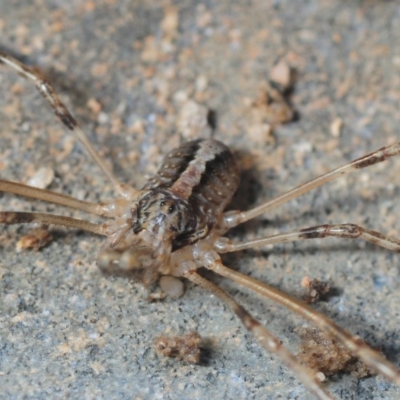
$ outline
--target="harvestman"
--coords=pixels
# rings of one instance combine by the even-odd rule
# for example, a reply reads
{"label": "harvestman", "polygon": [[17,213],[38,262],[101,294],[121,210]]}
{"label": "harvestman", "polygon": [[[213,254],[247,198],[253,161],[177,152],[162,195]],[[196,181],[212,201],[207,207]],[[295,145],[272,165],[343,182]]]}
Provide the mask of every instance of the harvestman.
{"label": "harvestman", "polygon": [[32,81],[66,127],[75,134],[92,159],[112,182],[120,198],[112,202],[94,204],[61,194],[9,181],[0,180],[0,191],[11,193],[68,207],[107,218],[105,223],[99,224],[64,216],[39,213],[5,211],[0,213],[0,223],[8,225],[13,224],[42,223],[78,229],[108,237],[98,257],[98,265],[103,269],[140,272],[142,282],[146,285],[164,279],[163,289],[172,294],[177,288],[177,278],[183,277],[211,292],[239,317],[244,325],[269,352],[276,354],[304,385],[320,399],[332,399],[331,395],[326,391],[311,372],[301,365],[289,351],[263,326],[225,292],[196,272],[198,268],[207,268],[280,304],[312,322],[320,329],[334,338],[365,363],[388,380],[400,386],[400,371],[381,355],[305,303],[252,278],[230,269],[223,265],[218,253],[232,252],[270,244],[307,239],[333,237],[354,239],[360,238],[393,251],[400,251],[400,241],[371,230],[353,224],[321,225],[243,242],[234,242],[223,236],[229,229],[260,215],[328,182],[348,173],[373,165],[400,154],[400,142],[376,151],[314,179],[248,211],[223,211],[239,184],[239,170],[231,153],[226,146],[216,140],[199,140],[185,143],[167,155],[158,173],[139,191],[125,185],[117,179],[92,146],[74,118],[59,99],[52,86],[34,71],[8,55],[0,52],[0,61],[14,69],[22,76]]}

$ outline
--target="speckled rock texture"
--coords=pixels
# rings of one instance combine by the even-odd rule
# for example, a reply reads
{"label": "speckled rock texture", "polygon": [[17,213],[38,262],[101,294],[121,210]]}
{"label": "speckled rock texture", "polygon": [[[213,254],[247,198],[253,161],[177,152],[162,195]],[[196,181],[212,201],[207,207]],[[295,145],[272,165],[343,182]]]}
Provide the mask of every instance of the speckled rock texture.
{"label": "speckled rock texture", "polygon": [[[400,3],[396,1],[284,0],[222,1],[36,0],[1,0],[0,5],[0,48],[41,71],[60,93],[92,141],[122,180],[139,188],[155,172],[164,154],[182,141],[198,137],[215,137],[233,148],[242,167],[242,183],[231,207],[246,209],[359,156],[400,139],[399,123],[400,87]],[[224,307],[213,297],[188,283],[183,298],[149,302],[147,293],[140,285],[126,278],[102,275],[94,262],[103,239],[86,233],[63,229],[51,229],[53,240],[40,250],[27,250],[16,244],[34,228],[1,226],[0,237],[0,399],[291,399],[304,400],[313,398],[276,357],[267,354]],[[400,255],[357,241],[323,239],[247,251],[224,257],[225,264],[299,298],[304,292],[301,282],[306,277],[329,282],[334,294],[312,306],[379,349],[394,363],[400,365]],[[55,117],[31,84],[0,65],[0,178],[26,183],[37,178],[50,189],[94,202],[114,198],[111,185]],[[231,239],[240,240],[326,223],[353,222],[400,238],[400,157],[333,182],[230,232]],[[220,278],[207,274],[256,316],[294,353],[299,351],[301,341],[295,330],[306,322],[273,303]],[[292,123],[273,126],[254,107],[279,61],[293,70],[293,86],[287,98],[297,115]],[[377,376],[358,380],[347,373],[331,378],[326,385],[337,399],[400,399],[400,389]],[[188,364],[156,354],[153,341],[160,335],[182,335],[196,330],[204,339],[201,365]],[[96,217],[7,194],[0,194],[0,210],[26,210],[57,213],[96,221]]]}

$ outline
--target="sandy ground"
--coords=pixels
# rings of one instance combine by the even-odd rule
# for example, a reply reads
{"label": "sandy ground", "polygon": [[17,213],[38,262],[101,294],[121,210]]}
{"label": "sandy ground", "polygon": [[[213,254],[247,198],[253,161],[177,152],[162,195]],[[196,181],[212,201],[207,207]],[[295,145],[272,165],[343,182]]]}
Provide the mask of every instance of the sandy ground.
{"label": "sandy ground", "polygon": [[[156,169],[165,153],[185,139],[214,136],[236,151],[243,170],[243,181],[233,206],[247,208],[372,150],[399,140],[400,64],[400,2],[377,1],[296,1],[261,0],[234,2],[90,0],[24,2],[7,0],[0,2],[0,49],[37,68],[54,84],[91,139],[121,179],[139,188]],[[102,275],[94,263],[102,239],[82,232],[52,229],[54,240],[40,250],[18,250],[17,244],[30,228],[0,228],[0,399],[9,399],[281,399],[308,399],[312,397],[276,357],[269,356],[215,298],[190,284],[182,299],[150,302],[141,286],[127,279]],[[399,255],[359,242],[325,239],[244,252],[223,259],[226,264],[300,298],[303,277],[320,278],[335,287],[334,295],[314,307],[382,351],[394,364],[400,364],[399,305]],[[48,189],[92,201],[112,199],[112,187],[49,110],[33,87],[2,66],[0,70],[0,177],[27,183],[45,168]],[[387,233],[400,236],[400,182],[398,158],[334,182],[230,233],[237,240],[326,223],[354,222]],[[210,275],[296,353],[301,343],[295,329],[305,322],[273,303]],[[294,87],[288,99],[298,115],[295,121],[269,129],[270,114],[257,102],[278,62],[294,70]],[[328,381],[327,388],[339,399],[400,399],[400,390],[379,376],[360,380],[343,373]],[[189,365],[157,355],[152,341],[158,336],[182,334],[197,330],[204,339],[202,364]],[[0,209],[42,211],[84,217],[78,212],[1,193]],[[212,127],[204,122],[207,113]]]}

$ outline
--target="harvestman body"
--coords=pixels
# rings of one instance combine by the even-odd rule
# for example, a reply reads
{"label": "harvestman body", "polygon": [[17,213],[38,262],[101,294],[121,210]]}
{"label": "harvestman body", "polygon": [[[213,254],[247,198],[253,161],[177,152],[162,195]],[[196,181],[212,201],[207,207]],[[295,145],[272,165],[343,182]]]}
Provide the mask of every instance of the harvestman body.
{"label": "harvestman body", "polygon": [[306,387],[320,399],[332,399],[331,395],[325,390],[312,373],[300,364],[291,353],[282,346],[279,340],[275,337],[225,292],[195,272],[200,268],[207,268],[275,301],[309,320],[322,330],[340,342],[374,370],[396,384],[400,386],[400,371],[381,355],[306,304],[259,281],[223,266],[218,253],[232,252],[254,247],[283,242],[324,237],[360,238],[394,251],[400,252],[400,241],[371,230],[353,224],[323,225],[243,242],[235,243],[223,236],[229,229],[283,204],[344,174],[373,165],[400,154],[400,142],[376,151],[295,188],[249,211],[223,211],[239,185],[239,169],[231,152],[225,145],[215,140],[199,140],[185,143],[167,155],[158,173],[139,191],[120,183],[91,145],[86,136],[49,84],[35,72],[8,55],[0,52],[0,62],[11,67],[24,77],[32,81],[67,128],[73,132],[95,162],[112,182],[121,198],[113,202],[97,204],[79,200],[65,195],[9,181],[0,180],[0,191],[11,193],[76,209],[107,218],[103,224],[95,224],[87,221],[56,215],[10,211],[0,212],[0,224],[39,223],[57,225],[79,229],[107,237],[98,259],[99,268],[140,273],[141,280],[146,285],[165,278],[164,290],[172,294],[177,292],[177,278],[184,277],[212,293],[237,315],[245,326],[268,351],[275,353]]}

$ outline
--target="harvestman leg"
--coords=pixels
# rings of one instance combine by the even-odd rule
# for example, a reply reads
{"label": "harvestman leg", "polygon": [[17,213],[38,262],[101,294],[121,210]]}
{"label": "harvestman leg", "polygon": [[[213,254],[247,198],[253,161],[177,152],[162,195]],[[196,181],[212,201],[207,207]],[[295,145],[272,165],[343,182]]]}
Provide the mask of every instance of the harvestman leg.
{"label": "harvestman leg", "polygon": [[[319,383],[314,376],[309,373],[281,343],[278,339],[274,336],[265,328],[249,313],[220,288],[202,277],[195,272],[191,271],[182,275],[187,279],[207,290],[220,299],[230,310],[236,314],[249,332],[253,334],[260,344],[269,352],[277,355],[280,359],[310,391],[316,395],[320,400],[330,400],[334,399],[329,394]],[[193,269],[196,269],[195,264]]]}
{"label": "harvestman leg", "polygon": [[[40,77],[38,73],[26,66],[7,54],[0,52],[0,63],[4,63],[12,68],[25,78],[32,81],[40,93],[49,104],[59,118],[68,129],[72,131],[94,161],[111,181],[119,193],[126,198],[128,198],[137,192],[134,189],[122,184],[113,174],[95,150],[74,118],[58,97],[52,86],[42,78]],[[64,206],[76,209],[93,214],[103,216],[113,216],[116,209],[120,209],[125,206],[124,201],[117,201],[106,204],[102,203],[98,204],[82,201],[66,195],[45,190],[18,183],[0,179],[0,191],[15,194]],[[89,222],[66,217],[37,213],[17,213],[11,212],[2,212],[0,218],[0,223],[9,224],[33,223],[33,222],[57,225],[62,225],[67,227],[80,229],[104,235],[106,230],[100,225],[93,224]]]}
{"label": "harvestman leg", "polygon": [[350,350],[353,354],[357,356],[366,364],[379,374],[398,385],[400,385],[400,371],[380,354],[373,350],[360,340],[354,337],[349,333],[337,325],[331,320],[322,314],[318,312],[305,303],[290,296],[268,285],[236,271],[230,269],[223,265],[218,254],[213,251],[203,253],[197,264],[205,267],[259,294],[276,302],[307,319],[317,326],[318,328],[332,336]]}
{"label": "harvestman leg", "polygon": [[[0,192],[11,193],[68,207],[104,217],[112,217],[116,215],[122,215],[121,210],[126,210],[130,203],[128,200],[122,199],[107,203],[92,203],[76,199],[66,195],[14,182],[2,180],[0,178]],[[118,221],[111,220],[103,224],[95,224],[85,220],[62,216],[43,213],[22,212],[8,211],[2,211],[0,214],[0,224],[4,224],[8,225],[15,224],[42,223],[41,224],[65,226],[65,227],[78,229],[109,237],[113,236],[111,243],[117,243],[119,235],[115,233],[118,227]]]}
{"label": "harvestman leg", "polygon": [[0,51],[0,63],[3,63],[15,70],[25,78],[33,82],[40,93],[49,104],[56,115],[69,130],[73,132],[78,140],[83,146],[92,159],[100,168],[103,172],[114,185],[118,193],[122,196],[126,198],[134,196],[136,192],[134,189],[120,182],[115,176],[96,151],[81,128],[78,123],[61,101],[52,86],[35,71],[12,57]]}
{"label": "harvestman leg", "polygon": [[83,211],[88,213],[106,217],[113,217],[116,215],[121,215],[123,209],[129,207],[131,201],[124,199],[118,199],[114,201],[105,203],[93,203],[77,199],[67,195],[33,187],[19,183],[0,179],[0,192],[10,193],[47,202]]}
{"label": "harvestman leg", "polygon": [[[371,349],[361,341],[353,337],[333,322],[304,303],[265,284],[223,266],[215,252],[214,260],[204,263],[207,268],[244,286],[280,304],[313,322],[317,327],[333,336],[374,370],[400,386],[400,373],[394,366],[378,353]],[[218,252],[231,252],[264,245],[299,240],[330,237],[349,238],[360,238],[393,251],[400,251],[400,241],[377,232],[352,224],[340,224],[338,225],[322,225],[290,232],[238,243],[232,243],[228,238],[220,238],[215,242],[214,247]],[[400,142],[382,148],[312,180],[293,189],[247,212],[232,211],[224,214],[224,220],[226,228],[230,228],[253,218],[265,212],[281,205],[309,191],[350,172],[384,161],[389,158],[400,154]]]}
{"label": "harvestman leg", "polygon": [[63,194],[50,191],[33,187],[19,183],[3,180],[0,179],[0,192],[5,192],[23,196],[64,206],[97,215],[104,215],[104,210],[101,204],[97,204],[79,200]]}
{"label": "harvestman leg", "polygon": [[283,233],[241,242],[232,243],[229,239],[224,237],[216,240],[214,247],[218,253],[233,252],[256,247],[286,242],[309,239],[332,237],[351,239],[355,239],[360,238],[372,243],[390,250],[400,252],[400,240],[387,236],[379,232],[372,230],[353,224],[345,224],[329,225],[325,224],[308,228],[297,230],[291,232]]}
{"label": "harvestman leg", "polygon": [[[349,350],[377,372],[396,384],[400,386],[400,373],[394,366],[378,353],[371,349],[361,341],[353,337],[333,322],[304,303],[265,284],[223,266],[216,252],[209,257],[205,256],[203,261],[205,267],[282,305],[309,320],[322,330],[328,333],[346,346]],[[400,241],[377,232],[352,224],[341,224],[337,225],[322,225],[244,242],[240,243],[233,243],[227,238],[218,239],[213,247],[219,252],[230,252],[263,245],[298,240],[329,237],[354,238],[360,238],[394,251],[400,251]],[[400,141],[392,145],[382,148],[312,180],[293,189],[288,192],[246,212],[232,211],[224,214],[224,222],[227,229],[249,220],[267,211],[277,207],[309,191],[350,172],[370,166],[400,154]]]}
{"label": "harvestman leg", "polygon": [[384,161],[391,157],[396,156],[400,154],[400,141],[389,146],[380,149],[353,161],[343,166],[333,170],[293,189],[273,199],[250,210],[244,212],[236,211],[230,211],[224,214],[224,227],[228,229],[254,218],[293,199],[341,176],[349,173]]}
{"label": "harvestman leg", "polygon": [[0,212],[0,224],[10,225],[17,224],[39,223],[49,225],[55,225],[78,229],[101,235],[106,235],[106,224],[95,224],[88,221],[73,218],[64,216],[42,213],[20,212],[6,211],[4,212]]}

